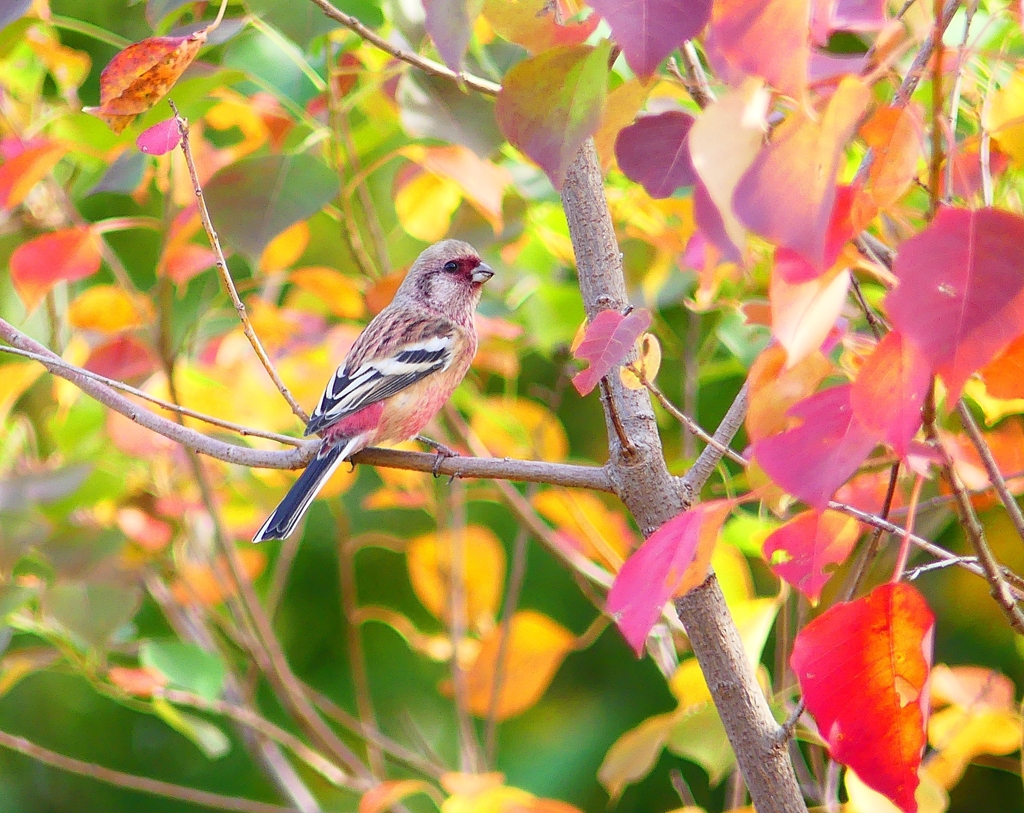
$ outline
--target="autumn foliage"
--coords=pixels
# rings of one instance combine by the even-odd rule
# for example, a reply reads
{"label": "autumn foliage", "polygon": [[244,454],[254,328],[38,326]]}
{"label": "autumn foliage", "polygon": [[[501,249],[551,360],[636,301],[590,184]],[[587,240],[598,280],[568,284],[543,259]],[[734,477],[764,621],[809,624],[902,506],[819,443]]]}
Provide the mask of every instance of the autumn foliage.
{"label": "autumn foliage", "polygon": [[[623,809],[743,810],[752,781],[723,710],[740,695],[731,681],[709,674],[680,619],[678,602],[716,575],[742,673],[771,709],[749,727],[792,758],[799,804],[847,813],[931,813],[1020,807],[1021,679],[1024,451],[1024,73],[1020,4],[866,0],[555,0],[272,2],[16,0],[0,10],[0,402],[0,640],[0,746],[123,789],[73,809],[130,809],[130,789],[223,809],[440,809],[446,813]],[[255,549],[246,543],[303,462],[301,420],[366,321],[389,302],[415,254],[446,235],[471,241],[497,272],[482,303],[474,369],[429,433],[458,451],[440,480],[416,451],[339,471],[321,493],[301,539]],[[684,511],[647,528],[617,500],[643,427],[656,431]],[[580,245],[576,223],[609,217],[618,246]],[[60,730],[41,723],[65,680],[76,688]],[[2,771],[25,798],[43,792],[22,761]],[[577,201],[590,155],[602,173],[604,194]],[[507,462],[499,474],[458,476],[467,457]],[[602,284],[622,273],[630,304],[618,309]],[[782,792],[752,801],[761,813],[793,809]],[[141,725],[137,753],[122,753],[125,725]]]}

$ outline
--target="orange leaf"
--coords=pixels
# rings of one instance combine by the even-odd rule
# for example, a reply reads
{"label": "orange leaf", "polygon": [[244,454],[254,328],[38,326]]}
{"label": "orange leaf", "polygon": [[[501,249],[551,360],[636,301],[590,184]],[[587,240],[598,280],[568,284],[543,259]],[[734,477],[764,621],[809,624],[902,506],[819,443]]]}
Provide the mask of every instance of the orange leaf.
{"label": "orange leaf", "polygon": [[363,316],[366,309],[360,287],[355,280],[332,268],[320,266],[314,266],[295,269],[289,276],[289,281],[298,288],[316,297],[330,313],[338,317],[353,319]]}
{"label": "orange leaf", "polygon": [[532,503],[539,513],[556,526],[556,533],[570,545],[588,558],[601,563],[616,572],[628,554],[636,546],[637,537],[629,528],[621,513],[611,510],[595,495],[589,492],[559,488],[542,491],[533,496]]}
{"label": "orange leaf", "polygon": [[67,150],[63,145],[47,142],[32,142],[23,145],[7,138],[0,146],[0,153],[6,158],[0,166],[0,209],[9,210],[21,204],[33,187],[53,169]]}
{"label": "orange leaf", "polygon": [[167,682],[166,677],[158,671],[149,667],[132,668],[115,666],[109,669],[107,675],[108,680],[128,694],[140,697],[151,697],[154,692],[164,687]]}
{"label": "orange leaf", "polygon": [[208,30],[204,29],[186,37],[152,37],[133,44],[118,53],[104,69],[100,77],[100,106],[83,108],[85,112],[91,113],[106,121],[113,131],[120,134],[139,114],[145,113],[167,93],[183,72],[192,62],[206,40]]}
{"label": "orange leaf", "polygon": [[918,162],[922,155],[922,141],[923,137],[920,108],[914,104],[901,107],[880,107],[862,127],[860,135],[875,154],[869,171],[866,191],[877,207],[883,209],[890,207],[906,193],[916,176]]}
{"label": "orange leaf", "polygon": [[1013,341],[980,371],[989,394],[995,398],[1006,399],[1024,399],[1024,334]]}
{"label": "orange leaf", "polygon": [[393,807],[404,798],[417,793],[425,793],[429,795],[434,795],[434,788],[425,781],[406,779],[385,781],[363,794],[358,804],[358,813],[381,813]]}
{"label": "orange leaf", "polygon": [[[498,610],[505,573],[505,551],[498,538],[485,526],[469,525],[462,538],[464,584],[468,622],[475,629],[489,629]],[[451,532],[425,534],[411,541],[407,549],[407,565],[413,589],[422,604],[436,617],[446,621],[450,619],[452,582],[451,577],[454,545],[455,541]]]}
{"label": "orange leaf", "polygon": [[[221,555],[216,558],[215,565],[192,563],[188,562],[181,565],[180,576],[173,584],[172,591],[176,599],[183,604],[190,604],[196,601],[205,606],[212,606],[220,603],[226,596],[234,593],[233,581],[225,558]],[[266,565],[266,553],[252,547],[238,549],[238,555],[244,570],[251,580],[257,578],[263,571]]]}
{"label": "orange leaf", "polygon": [[57,282],[79,280],[98,272],[101,262],[99,239],[89,227],[76,227],[39,236],[19,246],[11,255],[10,264],[12,281],[27,310],[32,311]]}
{"label": "orange leaf", "polygon": [[818,351],[814,352],[795,365],[786,369],[786,350],[778,344],[764,350],[754,363],[748,377],[750,397],[746,423],[747,434],[752,442],[783,432],[789,425],[788,410],[815,391],[820,383],[832,370],[832,363]]}
{"label": "orange leaf", "polygon": [[[571,632],[543,614],[530,610],[518,611],[513,615],[501,676],[500,695],[495,705],[495,719],[502,721],[521,713],[535,704],[544,693],[567,654],[572,650],[575,638]],[[501,628],[497,627],[482,638],[480,651],[473,665],[466,673],[467,705],[471,713],[478,717],[487,717],[491,707],[501,639]]]}
{"label": "orange leaf", "polygon": [[151,323],[154,317],[152,307],[149,301],[141,297],[134,297],[128,292],[114,285],[98,285],[89,288],[76,298],[69,307],[68,312],[69,321],[73,327],[85,330],[93,330],[108,334],[114,334]]}

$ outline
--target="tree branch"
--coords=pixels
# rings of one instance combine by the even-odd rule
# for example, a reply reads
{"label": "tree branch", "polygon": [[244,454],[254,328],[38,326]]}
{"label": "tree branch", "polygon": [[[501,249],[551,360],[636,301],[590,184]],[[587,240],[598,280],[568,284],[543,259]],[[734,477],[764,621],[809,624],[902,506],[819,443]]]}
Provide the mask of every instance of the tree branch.
{"label": "tree branch", "polygon": [[[780,729],[759,686],[715,576],[711,575],[702,585],[676,602],[676,609],[688,633],[758,813],[807,813],[785,746],[779,744],[778,733]],[[609,473],[619,495],[646,536],[689,506],[692,496],[667,470],[648,392],[626,389],[616,375],[608,379],[608,397],[604,404],[610,447]],[[580,285],[588,317],[592,319],[603,309],[622,309],[628,302],[619,249],[604,192],[603,180],[593,141],[588,139],[570,167],[561,195],[576,256]],[[613,408],[630,441],[628,450],[616,437],[612,422]]]}
{"label": "tree branch", "polygon": [[500,89],[500,84],[466,73],[456,73],[440,63],[398,47],[389,42],[374,31],[363,24],[354,16],[344,13],[327,0],[310,0],[317,6],[331,19],[351,30],[365,41],[370,43],[381,50],[433,76],[448,79],[471,90],[490,96],[496,96]]}
{"label": "tree branch", "polygon": [[292,808],[209,792],[119,771],[57,753],[36,744],[27,739],[0,730],[0,746],[10,749],[50,766],[70,773],[95,779],[114,786],[210,808],[241,813],[299,813]]}

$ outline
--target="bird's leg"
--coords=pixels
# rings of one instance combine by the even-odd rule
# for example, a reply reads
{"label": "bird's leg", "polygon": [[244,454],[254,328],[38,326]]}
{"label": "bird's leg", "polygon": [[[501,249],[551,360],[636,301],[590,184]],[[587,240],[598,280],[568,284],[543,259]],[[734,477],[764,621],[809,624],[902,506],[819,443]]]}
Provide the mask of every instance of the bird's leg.
{"label": "bird's leg", "polygon": [[[432,471],[434,478],[438,477],[440,464],[447,458],[456,457],[460,456],[458,452],[441,443],[423,435],[417,435],[415,439],[430,447],[437,453]],[[455,479],[453,474],[452,479]]]}

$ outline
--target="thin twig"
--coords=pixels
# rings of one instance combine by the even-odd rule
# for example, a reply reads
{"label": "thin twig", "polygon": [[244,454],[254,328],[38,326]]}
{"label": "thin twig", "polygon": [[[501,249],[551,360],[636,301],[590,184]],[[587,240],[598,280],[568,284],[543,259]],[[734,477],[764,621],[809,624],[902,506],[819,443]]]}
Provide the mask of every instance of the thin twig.
{"label": "thin twig", "polygon": [[308,746],[291,733],[279,727],[250,709],[219,700],[210,700],[186,691],[165,688],[154,691],[154,696],[164,698],[173,704],[186,706],[210,713],[222,715],[251,728],[266,737],[279,743],[334,785],[341,787],[352,787],[348,777],[344,771]]}
{"label": "thin twig", "polygon": [[[745,418],[748,404],[748,384],[745,382],[737,394],[713,436],[714,443],[706,446],[690,469],[682,478],[683,487],[693,496],[699,493],[723,457],[722,448],[726,449],[741,427]],[[747,462],[743,456],[729,449],[729,457],[745,466]]]}
{"label": "thin twig", "polygon": [[483,769],[479,745],[468,705],[468,691],[467,676],[460,659],[462,645],[467,636],[468,618],[468,600],[466,578],[466,504],[464,483],[455,483],[449,491],[446,534],[449,545],[448,589],[449,633],[452,645],[451,674],[458,736],[460,767],[463,772],[477,773]]}
{"label": "thin twig", "polygon": [[[942,470],[955,497],[962,526],[974,550],[983,573],[990,585],[993,597],[1001,608],[1012,626],[1018,632],[1024,635],[1024,615],[1017,604],[1012,589],[1004,578],[1001,568],[988,545],[984,531],[963,484],[958,476],[949,453],[937,435],[934,423],[934,408],[926,405],[924,427],[929,441],[941,457]],[[929,396],[929,401],[934,404],[934,387]]]}
{"label": "thin twig", "polygon": [[[358,596],[355,569],[355,558],[358,548],[350,539],[341,539],[340,534],[337,546],[338,556],[340,598],[345,622],[348,647],[348,655],[360,726],[376,729],[378,725],[371,695],[362,638],[361,624],[357,622],[358,606]],[[374,776],[384,777],[384,767],[381,749],[376,743],[367,739],[368,764]]]}
{"label": "thin twig", "polygon": [[[505,668],[511,639],[512,619],[518,607],[526,572],[527,557],[529,545],[529,534],[526,525],[519,525],[513,546],[513,557],[509,572],[509,577],[501,614],[498,649],[495,662],[494,675],[485,723],[485,753],[486,765],[494,766],[497,728],[497,709],[506,676]],[[527,491],[526,500],[530,501],[537,491],[536,487],[532,486]]]}
{"label": "thin twig", "polygon": [[[718,455],[719,460],[724,456],[746,467],[747,461],[741,455],[719,441],[705,430],[691,418],[675,406],[654,383],[647,380],[641,371],[631,364],[629,368],[639,377],[641,381],[670,415],[682,424],[687,430],[707,444],[709,448],[714,448]],[[745,402],[743,411],[745,415]]]}
{"label": "thin twig", "polygon": [[126,773],[74,758],[49,750],[27,739],[0,730],[0,746],[13,750],[47,765],[70,773],[95,779],[118,787],[214,809],[233,811],[240,813],[298,813],[296,809],[247,799],[219,794]]}
{"label": "thin twig", "polygon": [[227,292],[239,317],[243,331],[269,376],[296,416],[304,423],[308,423],[309,416],[293,397],[281,378],[253,329],[244,304],[240,299],[233,281],[206,203],[191,151],[188,121],[179,114],[174,102],[168,102],[174,112],[181,139],[181,148],[191,178],[201,220],[216,258],[216,267]]}
{"label": "thin twig", "polygon": [[694,45],[692,41],[686,40],[680,50],[687,77],[690,81],[686,83],[687,89],[694,101],[702,110],[715,101],[716,97],[710,86],[708,79]]}
{"label": "thin twig", "polygon": [[500,90],[500,85],[490,81],[464,72],[456,73],[440,63],[398,47],[392,44],[354,17],[341,11],[327,0],[310,0],[316,5],[330,18],[353,31],[360,37],[384,52],[421,70],[430,75],[450,80],[460,86],[490,96],[496,96]]}
{"label": "thin twig", "polygon": [[248,427],[192,410],[154,396],[122,382],[97,374],[85,369],[59,360],[60,356],[52,357],[13,347],[0,345],[0,352],[11,354],[38,361],[48,367],[58,366],[66,370],[91,379],[114,389],[125,392],[154,404],[168,411],[198,420],[236,433],[243,436],[257,437],[275,441],[282,444],[299,447],[308,442],[294,437]]}
{"label": "thin twig", "polygon": [[1009,488],[973,416],[962,398],[957,403],[956,410],[968,437],[978,453],[991,483],[1010,518],[1019,537],[1024,541],[1024,515]]}
{"label": "thin twig", "polygon": [[893,105],[897,107],[903,107],[908,104],[921,79],[925,68],[937,46],[941,44],[941,39],[960,5],[962,0],[946,0],[941,15],[936,15],[935,25],[918,52],[898,90]]}

